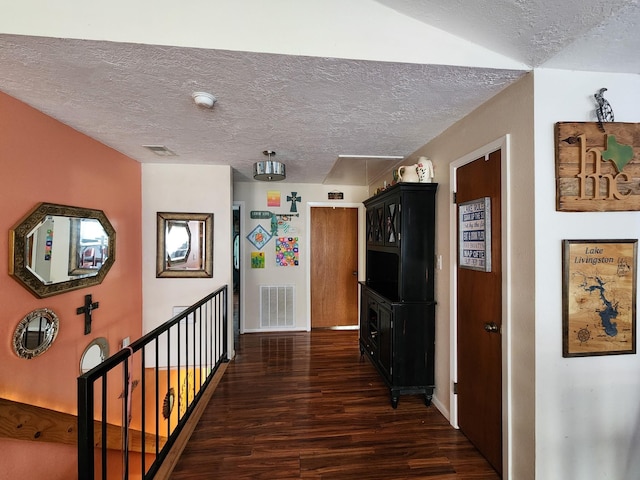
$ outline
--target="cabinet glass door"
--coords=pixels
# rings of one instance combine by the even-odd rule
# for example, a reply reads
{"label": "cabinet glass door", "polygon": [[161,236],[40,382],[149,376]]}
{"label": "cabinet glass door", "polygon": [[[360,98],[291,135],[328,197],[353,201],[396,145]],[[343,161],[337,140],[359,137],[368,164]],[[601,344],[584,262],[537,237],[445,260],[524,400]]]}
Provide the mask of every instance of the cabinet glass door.
{"label": "cabinet glass door", "polygon": [[376,216],[376,211],[372,209],[368,209],[366,213],[366,243],[373,243],[375,238]]}
{"label": "cabinet glass door", "polygon": [[397,245],[399,240],[399,221],[400,217],[399,213],[400,205],[396,200],[391,202],[385,203],[385,244],[391,246]]}
{"label": "cabinet glass door", "polygon": [[374,237],[373,244],[383,244],[385,237],[385,226],[384,205],[374,209],[375,214]]}

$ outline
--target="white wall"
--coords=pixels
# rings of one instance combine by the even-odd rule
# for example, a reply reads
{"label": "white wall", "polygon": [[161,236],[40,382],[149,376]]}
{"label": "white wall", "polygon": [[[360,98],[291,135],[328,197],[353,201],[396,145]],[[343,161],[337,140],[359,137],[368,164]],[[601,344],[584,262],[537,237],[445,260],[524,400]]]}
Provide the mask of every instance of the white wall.
{"label": "white wall", "polygon": [[593,94],[601,87],[609,88],[605,95],[613,107],[617,122],[640,122],[640,76],[545,70],[535,70],[535,187],[536,198],[535,221],[536,279],[535,283],[536,389],[536,479],[624,480],[637,478],[640,471],[640,360],[637,355],[623,355],[570,358],[562,358],[562,294],[561,240],[566,239],[611,239],[640,237],[640,212],[569,213],[555,211],[554,124],[560,121],[595,121]]}
{"label": "white wall", "polygon": [[[226,166],[159,164],[142,164],[142,232],[143,334],[147,333],[173,317],[173,306],[189,306],[224,285],[229,285],[229,313],[232,309],[232,194],[231,168]],[[214,248],[213,263],[213,278],[156,278],[156,212],[193,213],[213,213]],[[232,351],[233,337],[232,315],[229,315],[229,350]]]}
{"label": "white wall", "polygon": [[[306,330],[309,324],[307,290],[307,276],[309,269],[307,222],[307,202],[329,202],[327,193],[337,190],[344,193],[344,200],[332,200],[331,204],[339,205],[343,203],[360,203],[368,197],[367,187],[361,187],[312,184],[297,184],[273,182],[255,182],[243,182],[234,184],[234,200],[242,203],[241,213],[243,230],[240,235],[241,255],[241,331],[245,332],[287,330]],[[295,232],[290,235],[299,237],[299,265],[295,267],[276,267],[275,256],[275,240],[271,239],[260,251],[245,238],[259,223],[270,232],[270,220],[258,220],[250,218],[250,210],[267,210],[277,213],[290,213],[291,203],[287,201],[287,196],[291,196],[294,191],[303,200],[297,203],[298,217],[293,217],[290,223]],[[260,326],[259,300],[260,296],[260,285],[295,285],[295,324],[290,328],[265,329]],[[250,254],[255,251],[265,252],[265,269],[252,269]],[[267,207],[267,192],[271,190],[279,191],[281,198],[280,207]]]}

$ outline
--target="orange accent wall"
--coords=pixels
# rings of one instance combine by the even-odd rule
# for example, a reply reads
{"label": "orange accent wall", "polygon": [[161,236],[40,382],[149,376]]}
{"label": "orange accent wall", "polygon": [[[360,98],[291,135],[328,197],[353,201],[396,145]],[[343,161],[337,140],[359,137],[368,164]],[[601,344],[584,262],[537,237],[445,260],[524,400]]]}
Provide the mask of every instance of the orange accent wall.
{"label": "orange accent wall", "polygon": [[[138,339],[142,333],[141,194],[141,167],[139,163],[9,96],[0,91],[0,396],[69,413],[76,414],[76,382],[81,354],[88,343],[96,337],[106,337],[112,353],[118,350],[123,338]],[[8,275],[8,230],[39,202],[56,203],[103,210],[117,232],[116,260],[102,284],[43,299],[39,299]],[[29,471],[29,478],[70,479],[70,472],[76,473],[75,448],[35,442],[21,442],[0,438],[0,479],[21,478]],[[60,320],[60,328],[55,344],[41,356],[30,360],[19,359],[12,350],[11,338],[18,322],[34,308],[53,308]],[[92,333],[85,336],[82,315],[76,315],[76,308],[83,304],[84,295],[91,293],[101,306],[93,312]]]}

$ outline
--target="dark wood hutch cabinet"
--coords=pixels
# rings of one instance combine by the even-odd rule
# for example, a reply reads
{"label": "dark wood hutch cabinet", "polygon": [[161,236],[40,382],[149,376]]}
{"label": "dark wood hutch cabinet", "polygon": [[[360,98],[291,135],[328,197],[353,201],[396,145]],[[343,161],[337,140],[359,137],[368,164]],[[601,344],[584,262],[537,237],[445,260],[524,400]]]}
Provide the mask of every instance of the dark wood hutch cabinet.
{"label": "dark wood hutch cabinet", "polygon": [[434,388],[434,366],[435,320],[434,282],[435,198],[437,183],[399,183],[370,198],[364,202],[366,209],[366,281],[361,283],[360,349],[372,362],[389,388],[393,408],[397,407],[399,396],[403,394],[424,394],[426,404],[430,406]]}

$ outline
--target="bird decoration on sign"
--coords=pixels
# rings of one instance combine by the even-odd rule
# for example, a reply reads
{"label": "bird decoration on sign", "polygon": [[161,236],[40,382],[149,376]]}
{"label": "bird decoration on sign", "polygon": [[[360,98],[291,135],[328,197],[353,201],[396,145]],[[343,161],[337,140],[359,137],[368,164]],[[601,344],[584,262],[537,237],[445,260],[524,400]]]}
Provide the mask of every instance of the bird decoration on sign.
{"label": "bird decoration on sign", "polygon": [[600,88],[598,92],[594,94],[597,103],[596,108],[596,114],[600,130],[605,132],[603,122],[614,122],[614,116],[612,108],[608,101],[603,97],[603,93],[608,90],[605,88]]}

